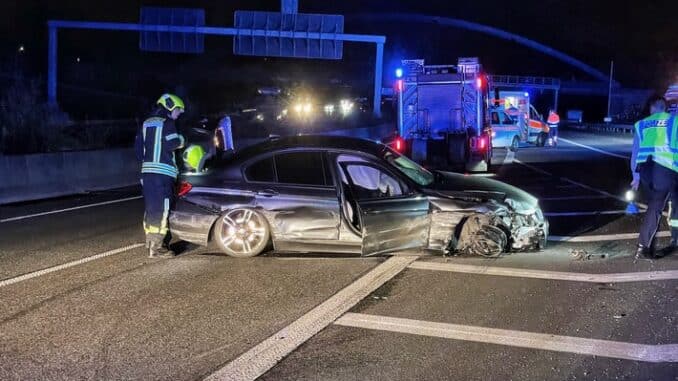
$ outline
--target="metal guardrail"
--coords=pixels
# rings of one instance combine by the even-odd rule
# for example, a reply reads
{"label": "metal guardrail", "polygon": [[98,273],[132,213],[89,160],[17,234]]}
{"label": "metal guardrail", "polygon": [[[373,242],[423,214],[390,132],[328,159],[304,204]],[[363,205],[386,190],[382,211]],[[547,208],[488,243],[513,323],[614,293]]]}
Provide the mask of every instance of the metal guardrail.
{"label": "metal guardrail", "polygon": [[612,133],[629,134],[633,134],[634,130],[634,125],[619,124],[593,123],[594,124],[570,125],[565,125],[564,127],[569,129],[582,131],[589,132],[601,132]]}

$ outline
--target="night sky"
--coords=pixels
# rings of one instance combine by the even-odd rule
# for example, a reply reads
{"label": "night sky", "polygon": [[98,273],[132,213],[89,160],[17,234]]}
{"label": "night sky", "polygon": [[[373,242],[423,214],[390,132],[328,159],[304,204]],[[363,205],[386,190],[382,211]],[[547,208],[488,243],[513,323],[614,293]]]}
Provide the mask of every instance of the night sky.
{"label": "night sky", "polygon": [[[522,35],[571,55],[604,72],[608,72],[610,60],[615,60],[615,77],[625,86],[660,90],[678,77],[678,1],[615,1],[551,0],[514,2],[490,0],[469,2],[441,1],[331,0],[323,1],[299,0],[299,12],[345,14],[345,33],[386,34],[385,80],[400,58],[425,58],[429,64],[455,63],[458,56],[479,56],[488,72],[498,74],[544,75],[569,79],[592,80],[587,75],[540,53],[510,42],[468,31],[432,24],[399,24],[378,21],[378,14],[401,12],[460,18],[492,26]],[[290,75],[298,77],[324,75],[338,76],[345,80],[369,83],[373,70],[374,47],[362,44],[346,44],[343,61],[307,61],[233,56],[231,38],[208,37],[205,41],[206,53],[198,56],[140,52],[138,48],[138,34],[126,32],[104,32],[62,31],[59,36],[60,83],[120,93],[141,94],[149,84],[145,79],[153,78],[160,87],[172,82],[191,88],[202,85],[207,90],[218,79],[261,78],[261,70],[272,77]],[[0,6],[0,41],[2,72],[18,64],[23,71],[44,77],[46,73],[46,21],[52,19],[137,22],[141,5],[204,8],[209,26],[232,26],[234,10],[255,10],[276,11],[280,9],[280,1],[137,1],[121,0],[100,2],[65,0],[58,1],[2,0]],[[355,15],[371,15],[372,22],[359,21]],[[25,51],[18,55],[19,45],[24,45]]]}

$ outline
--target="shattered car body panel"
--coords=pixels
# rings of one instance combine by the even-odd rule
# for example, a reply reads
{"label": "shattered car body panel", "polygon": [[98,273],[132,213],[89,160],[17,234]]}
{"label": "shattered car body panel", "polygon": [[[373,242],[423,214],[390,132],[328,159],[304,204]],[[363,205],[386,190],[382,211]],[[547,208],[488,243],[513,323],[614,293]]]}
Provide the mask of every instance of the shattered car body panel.
{"label": "shattered car body panel", "polygon": [[[548,224],[540,210],[537,199],[522,190],[498,181],[446,172],[429,172],[383,145],[360,139],[323,136],[297,136],[268,141],[246,149],[212,165],[208,171],[198,174],[183,175],[181,180],[192,183],[192,190],[180,199],[170,216],[170,228],[173,235],[181,239],[205,245],[209,242],[215,224],[225,212],[235,208],[249,208],[260,212],[267,222],[273,248],[278,251],[356,253],[371,255],[415,248],[434,250],[442,253],[461,252],[493,256],[502,252],[532,250],[544,247],[548,232]],[[290,174],[294,180],[286,180],[285,160],[304,154],[316,154],[314,162],[296,161],[302,164]]]}
{"label": "shattered car body panel", "polygon": [[[462,216],[469,216],[474,214],[489,215],[497,217],[486,223],[504,231],[507,237],[510,250],[517,251],[536,250],[544,247],[548,233],[548,223],[541,212],[536,198],[517,188],[495,180],[485,178],[468,176],[445,172],[438,172],[441,180],[434,184],[429,192],[436,195],[433,203],[440,210],[435,214],[443,215],[447,213],[457,214],[462,212]],[[438,224],[432,221],[431,231],[438,240],[430,242],[438,248],[446,243],[440,241],[440,237],[445,237],[445,231],[452,233],[449,229],[452,222],[448,221],[443,217],[437,217],[442,223]],[[477,236],[471,233],[462,235],[460,230],[457,237],[457,241],[453,249],[467,248]],[[457,216],[454,220],[458,219],[457,223],[461,222],[461,218]]]}

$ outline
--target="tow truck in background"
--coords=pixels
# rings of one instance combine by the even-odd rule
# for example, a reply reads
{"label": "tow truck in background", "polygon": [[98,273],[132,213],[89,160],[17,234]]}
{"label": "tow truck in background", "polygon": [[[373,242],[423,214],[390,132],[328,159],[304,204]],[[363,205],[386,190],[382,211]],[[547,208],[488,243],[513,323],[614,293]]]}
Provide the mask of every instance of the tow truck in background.
{"label": "tow truck in background", "polygon": [[398,137],[392,139],[390,145],[397,150],[403,152],[419,163],[442,167],[463,165],[466,171],[488,171],[492,153],[492,144],[491,131],[487,111],[489,93],[487,79],[477,58],[459,58],[457,65],[425,65],[424,60],[402,60],[403,68],[396,70],[396,90],[398,94]]}

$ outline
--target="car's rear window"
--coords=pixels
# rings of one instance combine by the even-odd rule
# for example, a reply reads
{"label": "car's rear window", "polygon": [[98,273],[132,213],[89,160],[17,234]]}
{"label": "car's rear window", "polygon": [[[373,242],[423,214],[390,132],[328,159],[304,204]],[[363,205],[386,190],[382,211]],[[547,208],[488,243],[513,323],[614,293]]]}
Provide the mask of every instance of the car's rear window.
{"label": "car's rear window", "polygon": [[273,166],[274,162],[272,157],[269,157],[256,162],[250,165],[246,168],[245,173],[246,178],[250,181],[265,182],[275,182],[275,174]]}

